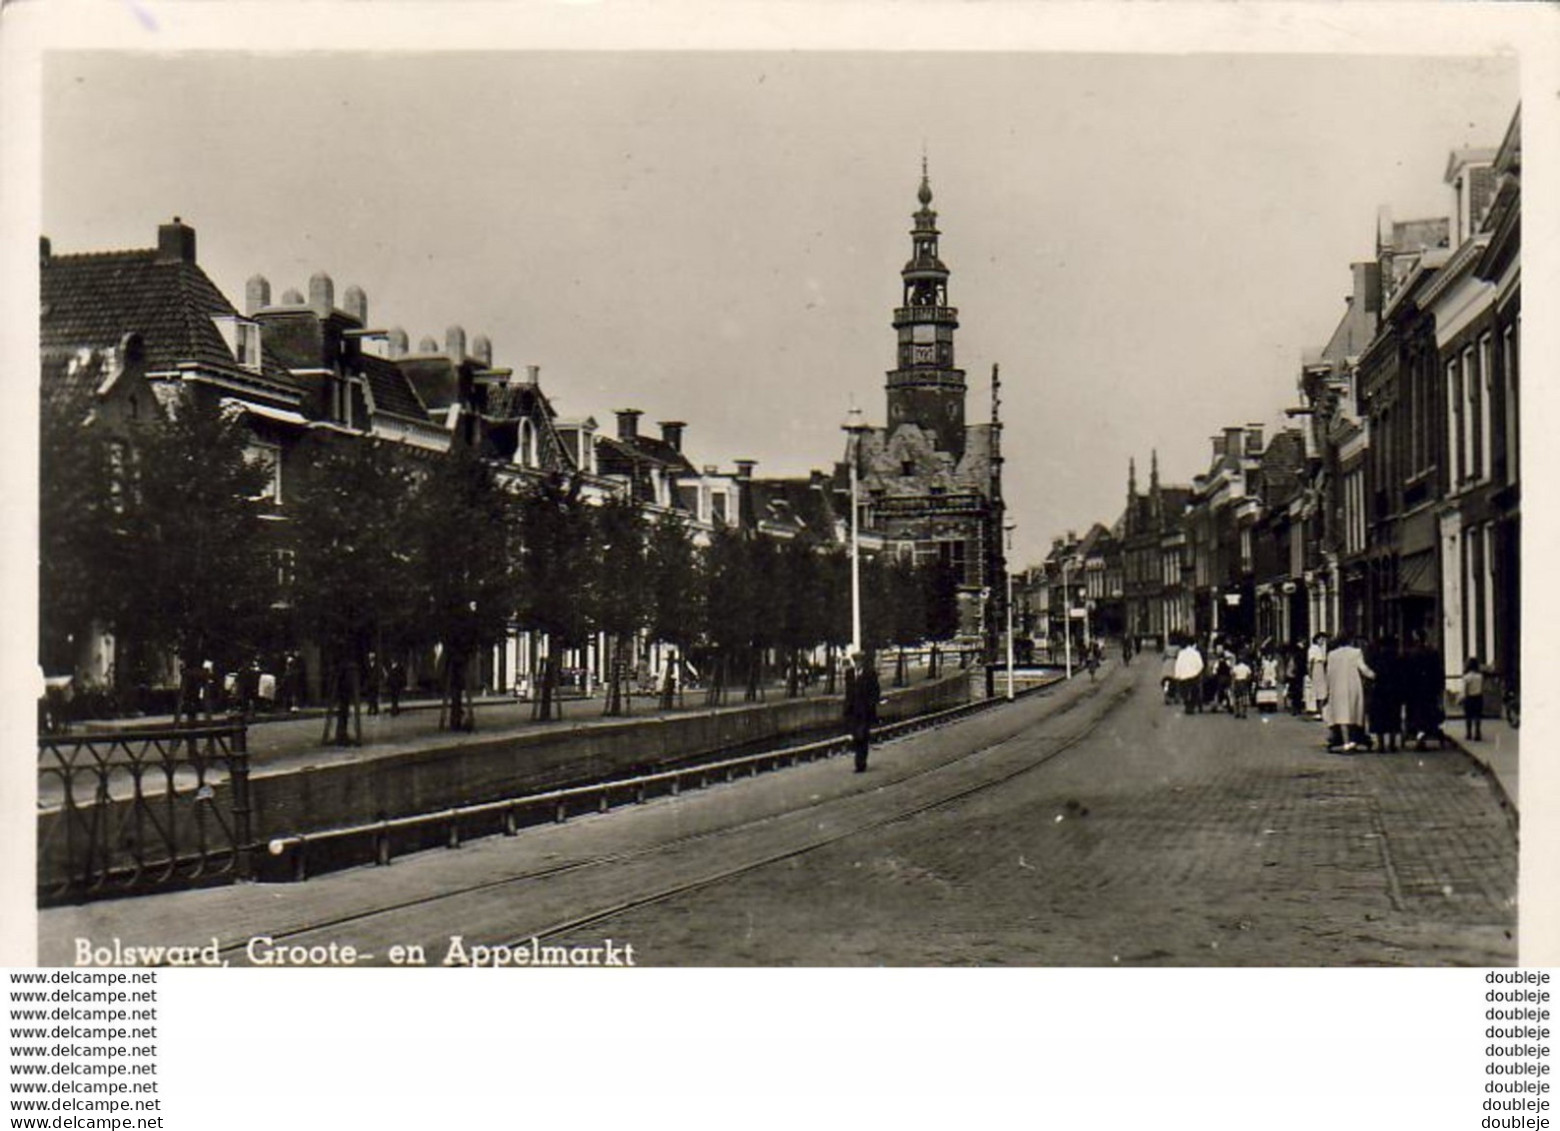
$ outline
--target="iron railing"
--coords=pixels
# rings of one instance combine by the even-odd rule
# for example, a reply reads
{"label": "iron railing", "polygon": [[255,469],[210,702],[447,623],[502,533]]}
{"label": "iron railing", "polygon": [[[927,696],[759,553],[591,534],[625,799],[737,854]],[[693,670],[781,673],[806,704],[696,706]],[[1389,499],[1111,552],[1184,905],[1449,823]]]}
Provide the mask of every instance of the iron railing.
{"label": "iron railing", "polygon": [[134,894],[225,878],[248,879],[252,873],[252,821],[246,729],[241,719],[218,723],[167,728],[49,735],[38,737],[38,899],[43,904]]}

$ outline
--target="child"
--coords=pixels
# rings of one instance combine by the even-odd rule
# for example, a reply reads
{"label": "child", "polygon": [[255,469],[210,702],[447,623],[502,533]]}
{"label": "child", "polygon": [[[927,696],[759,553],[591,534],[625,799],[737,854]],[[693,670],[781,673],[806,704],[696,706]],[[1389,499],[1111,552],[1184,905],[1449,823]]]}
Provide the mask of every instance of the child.
{"label": "child", "polygon": [[1481,663],[1475,655],[1468,658],[1462,680],[1462,697],[1465,716],[1465,739],[1472,741],[1482,741],[1482,715],[1484,703],[1484,675]]}
{"label": "child", "polygon": [[1245,656],[1239,655],[1230,671],[1232,710],[1236,718],[1246,718],[1251,686],[1252,669]]}

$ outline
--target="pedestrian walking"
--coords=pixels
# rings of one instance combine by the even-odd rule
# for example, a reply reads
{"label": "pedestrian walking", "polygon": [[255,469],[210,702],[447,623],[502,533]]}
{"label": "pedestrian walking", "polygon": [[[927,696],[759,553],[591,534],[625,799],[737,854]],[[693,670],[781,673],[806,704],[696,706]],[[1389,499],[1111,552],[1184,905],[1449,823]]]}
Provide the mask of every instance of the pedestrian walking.
{"label": "pedestrian walking", "polygon": [[876,722],[881,690],[875,662],[858,651],[852,654],[846,671],[844,713],[850,727],[855,759],[855,773],[866,772],[872,727]]}
{"label": "pedestrian walking", "polygon": [[1386,752],[1396,752],[1403,729],[1403,672],[1396,639],[1386,635],[1366,659],[1375,673],[1375,678],[1368,691],[1368,713],[1371,731],[1380,749]]}
{"label": "pedestrian walking", "polygon": [[1253,668],[1244,655],[1239,655],[1230,669],[1230,688],[1232,712],[1236,718],[1246,719],[1251,695]]}
{"label": "pedestrian walking", "polygon": [[1162,655],[1160,676],[1163,698],[1166,705],[1174,703],[1177,697],[1176,678],[1175,669],[1179,648],[1172,644],[1167,643]]}
{"label": "pedestrian walking", "polygon": [[384,678],[384,672],[376,652],[369,652],[366,665],[365,696],[369,715],[378,715],[380,711],[380,696]]}
{"label": "pedestrian walking", "polygon": [[1328,635],[1324,632],[1319,632],[1315,636],[1307,653],[1305,694],[1307,714],[1317,717],[1323,717],[1328,694],[1327,672],[1328,650]]}
{"label": "pedestrian walking", "polygon": [[1176,687],[1186,714],[1200,713],[1202,704],[1202,681],[1205,664],[1196,643],[1192,641],[1183,646],[1176,655],[1175,666]]}
{"label": "pedestrian walking", "polygon": [[1363,652],[1352,639],[1345,637],[1339,645],[1327,654],[1325,668],[1326,689],[1323,707],[1325,721],[1329,728],[1328,749],[1350,754],[1358,749],[1370,749],[1370,741],[1365,732],[1366,721],[1364,679],[1373,678],[1375,673],[1366,663]]}
{"label": "pedestrian walking", "polygon": [[1286,649],[1285,668],[1286,697],[1289,711],[1292,715],[1299,716],[1304,713],[1304,690],[1307,679],[1307,650],[1304,643],[1298,641]]}
{"label": "pedestrian walking", "polygon": [[1477,656],[1470,656],[1467,660],[1462,677],[1461,695],[1465,720],[1465,740],[1482,741],[1482,717],[1484,706],[1485,675],[1482,663]]}
{"label": "pedestrian walking", "polygon": [[1086,657],[1086,665],[1091,682],[1094,682],[1099,664],[1101,647],[1097,641],[1091,643],[1087,650]]}
{"label": "pedestrian walking", "polygon": [[390,664],[386,679],[386,688],[389,696],[390,714],[393,718],[400,713],[400,698],[405,689],[407,680],[405,667],[403,662],[398,657]]}
{"label": "pedestrian walking", "polygon": [[1423,632],[1416,629],[1410,639],[1410,647],[1403,664],[1403,680],[1405,703],[1405,748],[1409,735],[1414,739],[1417,749],[1423,751],[1432,738],[1444,749],[1446,740],[1442,727],[1443,718],[1444,678],[1440,651],[1432,646]]}

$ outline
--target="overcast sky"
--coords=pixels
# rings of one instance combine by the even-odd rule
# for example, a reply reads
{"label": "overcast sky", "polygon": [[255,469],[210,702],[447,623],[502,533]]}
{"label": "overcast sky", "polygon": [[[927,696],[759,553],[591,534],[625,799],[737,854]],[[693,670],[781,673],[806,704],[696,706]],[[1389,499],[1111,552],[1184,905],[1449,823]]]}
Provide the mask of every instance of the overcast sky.
{"label": "overcast sky", "polygon": [[924,146],[940,218],[971,421],[987,418],[991,364],[1002,365],[1010,501],[1021,561],[1043,552],[1053,534],[1119,516],[1132,454],[1144,485],[1152,447],[1166,482],[1186,482],[1208,463],[1208,437],[1226,424],[1277,423],[1293,396],[1301,350],[1324,343],[1343,311],[1351,261],[1372,257],[1378,206],[1401,218],[1449,212],[1443,169],[1452,147],[1498,144],[1519,98],[1514,61],[1411,58],[1002,54],[574,53],[259,55],[60,54],[45,66],[42,221],[57,253],[152,245],[157,224],[178,213],[198,230],[200,262],[239,307],[248,275],[266,274],[276,297],[320,270],[367,291],[371,323],[441,340],[450,322],[492,337],[497,365],[537,364],[560,413],[611,422],[614,408],[689,422],[685,447],[696,464],[757,458],[760,474],[797,473],[838,459],[851,400],[881,423],[899,287]]}

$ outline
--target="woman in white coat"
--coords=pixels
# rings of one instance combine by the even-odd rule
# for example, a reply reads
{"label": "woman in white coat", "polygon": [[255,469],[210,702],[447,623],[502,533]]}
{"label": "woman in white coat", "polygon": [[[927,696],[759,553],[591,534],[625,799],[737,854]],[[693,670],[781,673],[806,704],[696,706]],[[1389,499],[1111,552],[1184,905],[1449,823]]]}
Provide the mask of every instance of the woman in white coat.
{"label": "woman in white coat", "polygon": [[1363,678],[1375,679],[1375,674],[1366,664],[1363,653],[1352,639],[1346,639],[1326,656],[1324,717],[1329,727],[1328,747],[1347,753],[1360,749],[1370,749],[1370,743],[1365,731],[1366,709]]}
{"label": "woman in white coat", "polygon": [[1328,639],[1326,633],[1317,633],[1307,651],[1304,690],[1305,710],[1308,715],[1319,717],[1323,716],[1328,695],[1327,682]]}

